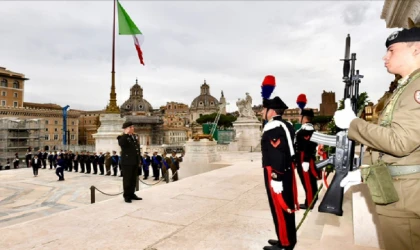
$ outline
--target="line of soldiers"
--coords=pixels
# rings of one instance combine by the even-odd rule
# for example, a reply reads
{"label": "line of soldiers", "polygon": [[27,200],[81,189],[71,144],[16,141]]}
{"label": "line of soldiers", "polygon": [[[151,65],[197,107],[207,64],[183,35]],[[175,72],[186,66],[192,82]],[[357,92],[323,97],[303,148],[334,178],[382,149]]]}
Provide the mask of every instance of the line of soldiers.
{"label": "line of soldiers", "polygon": [[[89,152],[73,153],[72,151],[62,150],[52,152],[48,152],[44,150],[39,150],[36,154],[29,148],[25,156],[25,161],[27,168],[32,167],[32,163],[35,157],[40,160],[39,168],[46,169],[48,164],[50,169],[57,169],[61,157],[61,164],[63,168],[63,171],[73,172],[79,172],[80,167],[80,173],[91,174],[89,173],[98,174],[99,169],[99,175],[110,175],[117,176],[119,168],[121,178],[123,173],[120,162],[120,158],[116,151],[112,151],[112,155],[107,151],[104,155],[101,151],[99,154]],[[148,179],[150,171],[149,168],[152,167],[152,176],[155,180],[159,180],[160,175],[164,178],[170,168],[172,175],[172,180],[177,182],[178,178],[177,170],[179,170],[179,166],[183,158],[183,154],[178,157],[174,151],[169,157],[165,151],[161,156],[156,152],[154,152],[151,158],[147,151],[141,157],[141,167],[138,175],[144,175],[144,180]],[[35,177],[38,172],[34,172]],[[59,176],[61,181],[63,177]],[[34,167],[37,169],[38,164]]]}
{"label": "line of soldiers", "polygon": [[47,169],[47,161],[50,169],[56,169],[58,165],[58,158],[62,158],[62,166],[65,171],[72,172],[72,171],[79,172],[79,166],[80,168],[80,173],[84,173],[89,174],[93,171],[93,174],[98,174],[98,169],[100,175],[111,175],[111,168],[114,176],[117,176],[118,168],[120,168],[120,177],[121,175],[121,167],[119,167],[119,157],[115,151],[112,152],[112,155],[108,152],[105,153],[101,152],[98,154],[89,152],[73,153],[70,149],[70,151],[63,150],[51,152],[47,152],[43,150],[39,150],[36,154],[33,154],[31,149],[28,150],[25,156],[25,160],[27,168],[31,167],[31,163],[35,155],[37,156],[41,163],[40,168]]}
{"label": "line of soldiers", "polygon": [[152,168],[152,173],[155,180],[159,180],[160,174],[162,175],[162,178],[169,180],[169,168],[172,173],[172,177],[171,177],[173,181],[178,181],[178,176],[177,171],[179,170],[180,164],[183,160],[184,153],[177,157],[176,152],[172,152],[169,157],[165,151],[161,157],[156,150],[150,158],[148,152],[144,152],[143,156],[141,156],[141,163],[142,167],[141,167],[139,175],[142,175],[142,171],[144,174],[144,180],[148,179],[150,171],[150,165]]}

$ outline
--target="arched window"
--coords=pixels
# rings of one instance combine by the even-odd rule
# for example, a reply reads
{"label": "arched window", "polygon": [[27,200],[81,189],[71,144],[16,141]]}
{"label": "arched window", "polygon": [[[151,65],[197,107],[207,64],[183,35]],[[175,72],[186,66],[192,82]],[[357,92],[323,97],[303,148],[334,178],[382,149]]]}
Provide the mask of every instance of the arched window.
{"label": "arched window", "polygon": [[13,88],[17,88],[18,90],[19,86],[19,82],[15,80],[13,83]]}
{"label": "arched window", "polygon": [[203,104],[203,102],[199,102],[199,105],[202,106]]}
{"label": "arched window", "polygon": [[2,79],[1,81],[1,85],[0,86],[3,87],[8,87],[8,83],[7,79]]}
{"label": "arched window", "polygon": [[139,105],[139,109],[143,109],[143,105]]}
{"label": "arched window", "polygon": [[130,105],[127,105],[126,108],[129,109],[130,109]]}

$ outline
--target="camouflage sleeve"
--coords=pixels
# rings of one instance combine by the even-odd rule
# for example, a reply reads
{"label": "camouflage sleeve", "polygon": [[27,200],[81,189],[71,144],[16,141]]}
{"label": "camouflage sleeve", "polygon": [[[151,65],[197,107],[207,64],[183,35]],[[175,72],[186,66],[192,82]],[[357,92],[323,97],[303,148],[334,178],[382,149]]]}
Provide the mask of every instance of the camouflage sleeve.
{"label": "camouflage sleeve", "polygon": [[348,133],[349,138],[360,142],[370,147],[375,149],[397,157],[402,157],[408,155],[420,147],[420,134],[418,129],[418,125],[420,122],[420,100],[418,101],[412,96],[416,90],[413,90],[414,84],[406,88],[404,92],[400,97],[400,102],[396,108],[393,115],[393,119],[389,127],[383,127],[379,125],[369,123],[361,119],[357,118],[352,121],[349,128]]}

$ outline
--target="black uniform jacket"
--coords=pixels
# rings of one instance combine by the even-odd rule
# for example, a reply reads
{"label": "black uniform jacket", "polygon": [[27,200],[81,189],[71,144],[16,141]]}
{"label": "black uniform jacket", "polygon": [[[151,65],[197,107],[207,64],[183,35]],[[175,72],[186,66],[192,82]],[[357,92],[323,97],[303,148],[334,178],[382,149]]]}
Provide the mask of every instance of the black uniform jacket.
{"label": "black uniform jacket", "polygon": [[[283,172],[292,170],[292,157],[294,153],[293,146],[293,140],[295,136],[293,126],[288,122],[281,119],[281,116],[275,116],[272,120],[265,124],[264,130],[261,141],[263,167],[271,166],[273,172],[277,173],[277,178],[272,178],[278,181],[282,181]],[[285,129],[287,129],[290,135],[289,140]],[[281,122],[281,126],[277,126],[280,124]]]}
{"label": "black uniform jacket", "polygon": [[[314,129],[312,125],[312,124],[307,123],[307,124],[302,125],[301,129],[296,133],[296,151],[300,153],[303,152],[304,154],[303,158],[303,162],[308,162],[312,159],[315,159],[315,155],[316,151],[317,143],[310,141],[310,139],[315,130]],[[297,155],[298,159],[300,159],[300,155]]]}
{"label": "black uniform jacket", "polygon": [[133,137],[127,134],[124,134],[117,137],[119,145],[120,145],[121,149],[121,165],[134,165],[138,166],[140,162],[140,147],[136,139],[134,139],[133,140],[134,134]]}

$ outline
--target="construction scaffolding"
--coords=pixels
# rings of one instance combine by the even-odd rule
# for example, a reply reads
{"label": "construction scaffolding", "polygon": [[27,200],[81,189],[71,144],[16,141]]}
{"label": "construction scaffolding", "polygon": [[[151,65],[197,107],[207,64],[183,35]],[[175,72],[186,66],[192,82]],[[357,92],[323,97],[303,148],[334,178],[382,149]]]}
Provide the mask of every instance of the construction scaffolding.
{"label": "construction scaffolding", "polygon": [[0,165],[6,163],[7,159],[10,159],[10,163],[15,158],[15,154],[18,153],[18,155],[21,160],[24,159],[28,148],[31,147],[33,151],[39,150],[44,144],[45,137],[44,132],[45,131],[43,119],[19,119],[14,117],[8,118],[0,118]]}

